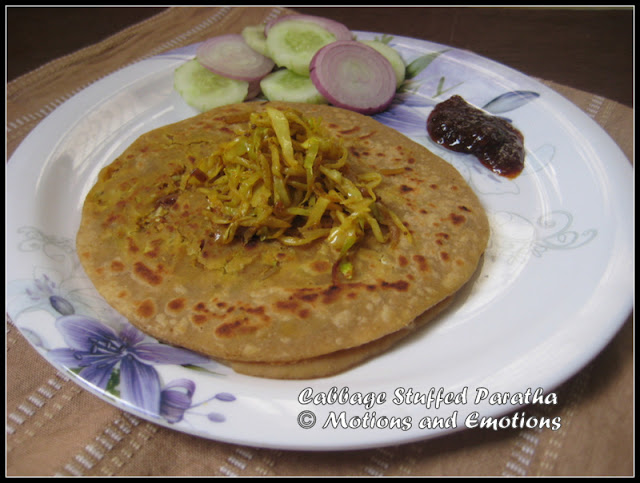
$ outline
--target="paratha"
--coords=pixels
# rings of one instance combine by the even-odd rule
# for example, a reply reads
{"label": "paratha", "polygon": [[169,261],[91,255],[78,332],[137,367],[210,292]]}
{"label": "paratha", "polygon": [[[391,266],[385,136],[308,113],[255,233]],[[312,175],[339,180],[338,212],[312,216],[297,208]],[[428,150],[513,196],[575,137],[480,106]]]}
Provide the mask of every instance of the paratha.
{"label": "paratha", "polygon": [[242,374],[273,379],[309,379],[330,376],[344,371],[386,351],[411,334],[425,325],[443,312],[452,302],[455,297],[448,297],[429,309],[408,325],[397,331],[362,345],[299,361],[274,363],[264,362],[250,362],[224,361],[237,372]]}
{"label": "paratha", "polygon": [[[247,367],[295,364],[321,357],[339,357],[340,351],[365,350],[366,343],[384,347],[383,337],[405,333],[417,317],[454,294],[471,278],[487,245],[490,230],[486,214],[477,196],[453,167],[421,145],[372,118],[332,106],[258,101],[221,107],[142,135],[101,173],[85,200],[76,246],[85,271],[103,297],[138,328],[160,340]],[[211,184],[225,181],[212,175],[211,158],[240,135],[251,138],[250,115],[274,110],[303,118],[348,154],[341,175],[355,179],[377,172],[379,181],[374,193],[384,234],[374,234],[375,221],[366,229],[354,227],[364,234],[349,252],[349,277],[335,269],[345,255],[325,236],[300,245],[283,243],[283,238],[260,237],[261,231],[247,228],[229,237],[231,227],[210,221],[229,207],[212,206]],[[283,207],[253,193],[246,201],[257,210],[270,204],[271,214]],[[235,184],[236,194],[245,185]]]}

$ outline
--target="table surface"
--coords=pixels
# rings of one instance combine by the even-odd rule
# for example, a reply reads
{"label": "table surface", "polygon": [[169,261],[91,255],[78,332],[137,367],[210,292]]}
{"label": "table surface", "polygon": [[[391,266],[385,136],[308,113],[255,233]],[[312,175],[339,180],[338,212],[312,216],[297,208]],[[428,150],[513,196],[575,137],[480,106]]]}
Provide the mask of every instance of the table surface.
{"label": "table surface", "polygon": [[[633,55],[634,13],[632,8],[530,8],[384,7],[369,8],[353,7],[290,7],[300,12],[326,16],[347,24],[352,29],[404,35],[470,50],[538,78],[548,79],[602,96],[629,106],[633,105]],[[96,42],[126,27],[166,10],[158,7],[77,7],[55,8],[12,7],[7,9],[7,76],[9,81],[51,60]]]}
{"label": "table surface", "polygon": [[[468,430],[409,444],[349,452],[281,451],[205,440],[148,422],[101,400],[40,358],[8,316],[6,327],[6,474],[12,476],[221,476],[228,475],[251,476],[438,476],[518,476],[633,475],[635,471],[634,450],[634,329],[632,312],[618,333],[592,361],[556,389],[558,406],[527,405],[527,414],[560,418],[563,423],[561,431],[509,430]],[[534,77],[572,102],[612,137],[630,161],[634,159],[633,86],[633,9],[390,7],[367,8],[293,7],[298,12],[320,14],[344,22],[349,28],[416,37],[474,51]],[[121,7],[7,8],[6,131],[7,159],[36,126],[60,105],[92,83],[135,61],[225,33],[238,33],[243,28],[290,12],[284,7],[200,7],[178,8]]]}

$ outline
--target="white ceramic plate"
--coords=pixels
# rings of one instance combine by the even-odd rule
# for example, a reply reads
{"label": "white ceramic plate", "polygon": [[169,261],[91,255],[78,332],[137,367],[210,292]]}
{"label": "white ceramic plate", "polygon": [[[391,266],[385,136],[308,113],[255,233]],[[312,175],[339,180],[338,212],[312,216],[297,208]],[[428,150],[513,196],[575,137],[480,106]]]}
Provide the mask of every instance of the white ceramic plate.
{"label": "white ceramic plate", "polygon": [[[7,165],[7,310],[13,322],[41,355],[84,387],[111,404],[167,427],[212,439],[262,447],[315,450],[368,448],[428,438],[508,414],[531,400],[529,392],[552,396],[554,389],[590,361],[618,331],[632,309],[633,255],[632,167],[608,135],[574,105],[536,81],[483,57],[437,44],[396,36],[391,41],[408,63],[421,66],[389,111],[375,117],[443,156],[458,169],[481,198],[491,219],[492,236],[482,267],[462,300],[426,329],[385,354],[336,377],[306,381],[276,381],[238,375],[224,367],[163,346],[136,331],[101,299],[85,276],[75,254],[74,241],[84,199],[98,173],[142,133],[196,114],[172,89],[172,70],[195,54],[195,45],[155,57],[122,69],[84,89],[45,118],[22,143]],[[525,135],[527,154],[525,171],[513,181],[495,176],[471,157],[447,152],[428,140],[424,123],[433,105],[455,93],[490,112],[509,118]],[[536,427],[541,422],[524,413],[518,419]],[[450,395],[444,403],[428,402],[429,395]],[[358,38],[375,38],[376,34],[358,31]],[[484,389],[494,396],[478,400]],[[403,398],[411,390],[418,398]],[[513,419],[500,424],[513,427]]]}

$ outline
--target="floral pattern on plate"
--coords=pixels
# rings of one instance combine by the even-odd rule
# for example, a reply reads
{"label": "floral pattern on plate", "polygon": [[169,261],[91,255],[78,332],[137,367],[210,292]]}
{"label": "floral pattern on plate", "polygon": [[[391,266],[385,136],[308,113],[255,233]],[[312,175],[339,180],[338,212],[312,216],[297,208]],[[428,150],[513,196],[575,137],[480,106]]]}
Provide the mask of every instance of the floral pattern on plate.
{"label": "floral pattern on plate", "polygon": [[[145,335],[109,307],[94,293],[90,284],[82,274],[80,265],[70,240],[46,235],[37,229],[24,227],[19,230],[25,238],[20,245],[22,250],[41,251],[44,257],[54,262],[57,269],[38,268],[33,279],[10,281],[8,285],[9,305],[13,321],[50,362],[74,375],[85,384],[155,419],[162,419],[168,423],[179,423],[186,413],[211,401],[234,402],[235,395],[225,392],[216,393],[197,403],[192,402],[197,383],[186,377],[164,382],[156,367],[160,365],[178,365],[188,369],[215,373],[216,364],[206,357],[187,350],[163,344]],[[24,315],[41,311],[37,327],[21,326]],[[65,346],[51,347],[57,343],[52,340],[50,327],[44,324],[52,322]],[[205,414],[211,422],[225,422],[225,416],[216,410]]]}

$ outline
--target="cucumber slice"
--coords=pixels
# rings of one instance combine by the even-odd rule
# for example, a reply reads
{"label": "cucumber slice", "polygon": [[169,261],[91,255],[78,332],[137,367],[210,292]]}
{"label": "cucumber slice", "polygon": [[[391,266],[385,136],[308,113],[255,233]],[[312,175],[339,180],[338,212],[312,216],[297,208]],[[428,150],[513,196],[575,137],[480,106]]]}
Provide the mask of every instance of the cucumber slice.
{"label": "cucumber slice", "polygon": [[257,52],[267,57],[271,57],[268,52],[266,41],[266,37],[264,33],[265,25],[261,24],[262,25],[248,26],[242,30],[241,34],[244,39],[251,48]]}
{"label": "cucumber slice", "polygon": [[249,82],[225,78],[213,73],[201,65],[196,59],[192,59],[176,69],[174,73],[174,88],[188,104],[203,112],[224,105],[243,102],[247,96],[249,88]]}
{"label": "cucumber slice", "polygon": [[389,60],[396,76],[397,86],[399,86],[405,80],[406,74],[406,66],[404,61],[398,52],[388,45],[380,41],[374,40],[361,40],[361,42],[373,48]]}
{"label": "cucumber slice", "polygon": [[329,103],[319,92],[314,85],[310,77],[298,74],[287,69],[282,69],[268,75],[261,80],[260,85],[262,92],[267,99],[271,101],[278,101],[321,104]]}
{"label": "cucumber slice", "polygon": [[309,65],[316,52],[324,46],[335,41],[337,37],[327,30],[314,23],[296,20],[286,20],[277,23],[269,29],[266,39],[267,48],[270,55],[277,65],[288,69],[298,74],[309,76]]}

